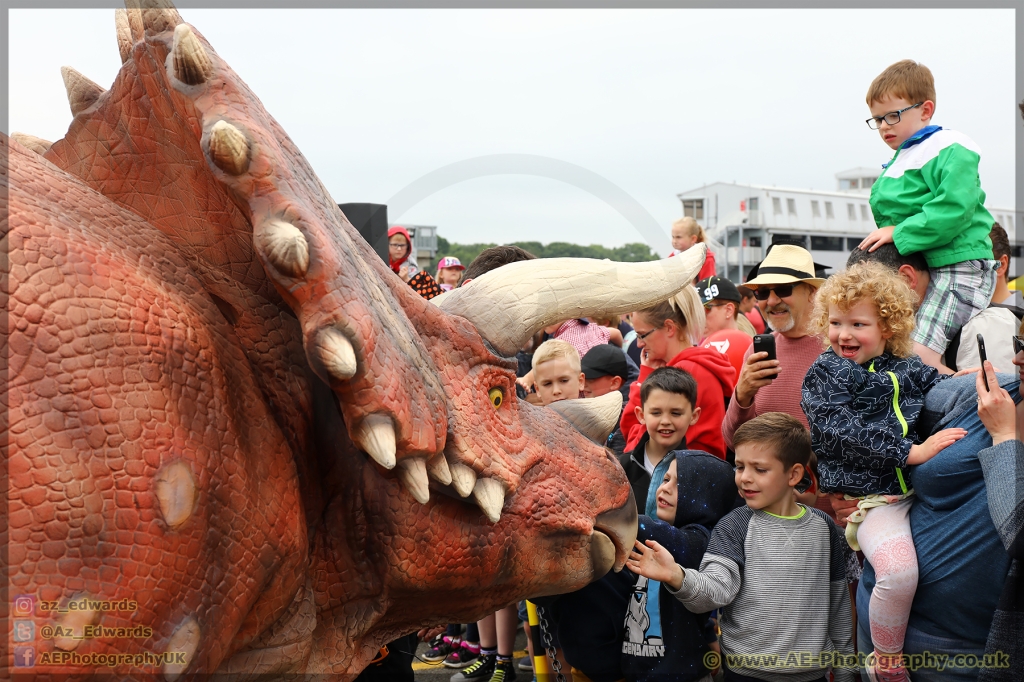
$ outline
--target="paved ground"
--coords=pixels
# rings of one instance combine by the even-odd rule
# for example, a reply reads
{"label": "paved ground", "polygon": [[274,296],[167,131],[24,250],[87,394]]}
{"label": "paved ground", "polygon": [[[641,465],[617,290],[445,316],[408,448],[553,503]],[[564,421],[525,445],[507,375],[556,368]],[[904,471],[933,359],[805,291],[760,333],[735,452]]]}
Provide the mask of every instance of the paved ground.
{"label": "paved ground", "polygon": [[[413,664],[416,682],[449,682],[450,678],[460,670],[447,668],[440,664],[427,663],[417,659]],[[521,658],[527,657],[525,635],[520,627],[517,637],[514,657],[517,663]],[[517,669],[517,682],[529,682],[532,678],[532,673]],[[428,648],[425,643],[421,643],[417,650],[417,655],[424,653]]]}

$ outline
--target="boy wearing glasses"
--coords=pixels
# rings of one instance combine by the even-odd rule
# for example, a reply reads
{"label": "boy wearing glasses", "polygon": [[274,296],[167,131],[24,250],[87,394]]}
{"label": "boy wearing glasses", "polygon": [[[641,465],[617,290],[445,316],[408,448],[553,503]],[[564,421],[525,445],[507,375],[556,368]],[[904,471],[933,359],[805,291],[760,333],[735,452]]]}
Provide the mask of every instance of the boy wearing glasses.
{"label": "boy wearing glasses", "polygon": [[920,252],[928,263],[932,280],[920,305],[913,337],[914,350],[924,362],[950,374],[940,359],[950,341],[969,319],[988,306],[994,289],[998,262],[994,260],[989,234],[994,220],[984,206],[985,194],[980,185],[978,166],[980,158],[977,145],[963,134],[930,124],[935,108],[935,87],[930,69],[909,59],[889,67],[872,82],[866,98],[871,114],[866,124],[878,131],[884,142],[896,152],[871,190],[870,203],[878,227],[858,247],[872,251],[885,243],[893,243],[902,255]]}

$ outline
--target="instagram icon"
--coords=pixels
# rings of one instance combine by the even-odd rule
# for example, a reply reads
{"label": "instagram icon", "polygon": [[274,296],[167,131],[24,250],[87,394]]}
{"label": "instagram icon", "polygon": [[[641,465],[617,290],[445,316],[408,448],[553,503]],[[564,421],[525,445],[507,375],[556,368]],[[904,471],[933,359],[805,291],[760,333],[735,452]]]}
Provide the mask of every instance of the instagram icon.
{"label": "instagram icon", "polygon": [[33,615],[34,611],[35,599],[34,595],[20,595],[15,597],[13,604],[14,616],[28,616]]}

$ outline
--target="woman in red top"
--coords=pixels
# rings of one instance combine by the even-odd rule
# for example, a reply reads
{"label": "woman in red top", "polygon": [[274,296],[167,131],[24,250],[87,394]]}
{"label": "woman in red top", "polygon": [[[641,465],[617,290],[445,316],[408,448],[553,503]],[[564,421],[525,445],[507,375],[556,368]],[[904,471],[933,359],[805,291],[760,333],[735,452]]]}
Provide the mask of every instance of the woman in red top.
{"label": "woman in red top", "polygon": [[735,386],[736,372],[728,358],[716,349],[698,347],[695,342],[703,336],[705,321],[704,311],[696,291],[691,287],[687,287],[674,297],[650,308],[634,313],[632,317],[633,326],[637,333],[637,344],[641,349],[640,379],[631,386],[629,403],[623,412],[620,425],[626,440],[626,451],[632,450],[645,432],[645,427],[637,421],[634,408],[640,405],[640,385],[653,370],[662,366],[673,366],[687,371],[694,376],[698,386],[697,406],[701,408],[701,417],[686,433],[686,448],[708,452],[725,459],[726,449],[721,429],[725,414],[725,398],[732,395]]}

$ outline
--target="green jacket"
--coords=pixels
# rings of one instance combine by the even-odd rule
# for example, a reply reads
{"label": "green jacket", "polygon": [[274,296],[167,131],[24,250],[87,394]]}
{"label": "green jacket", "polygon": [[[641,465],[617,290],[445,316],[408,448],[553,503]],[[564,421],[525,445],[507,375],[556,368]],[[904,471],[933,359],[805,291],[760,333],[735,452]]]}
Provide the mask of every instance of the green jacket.
{"label": "green jacket", "polygon": [[930,268],[935,268],[970,260],[989,260],[994,259],[989,235],[994,219],[984,206],[985,194],[980,185],[978,166],[980,155],[974,142],[961,133],[929,125],[904,142],[872,187],[870,203],[876,224],[880,227],[895,226],[894,243],[901,255],[922,252]]}

